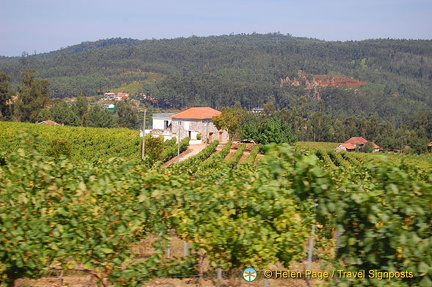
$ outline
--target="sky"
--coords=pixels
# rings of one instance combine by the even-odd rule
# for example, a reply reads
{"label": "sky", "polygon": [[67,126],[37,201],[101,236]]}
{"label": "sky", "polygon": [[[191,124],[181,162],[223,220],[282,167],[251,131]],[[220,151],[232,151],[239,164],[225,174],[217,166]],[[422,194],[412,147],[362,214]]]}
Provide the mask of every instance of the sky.
{"label": "sky", "polygon": [[84,42],[110,38],[157,39],[169,39],[181,37],[280,32],[298,37],[305,37],[331,41],[345,41],[384,38],[407,39],[432,39],[432,0],[248,0],[184,0],[180,1],[170,0],[148,1],[144,0],[0,0],[0,56],[21,56],[23,52],[31,54],[49,52]]}

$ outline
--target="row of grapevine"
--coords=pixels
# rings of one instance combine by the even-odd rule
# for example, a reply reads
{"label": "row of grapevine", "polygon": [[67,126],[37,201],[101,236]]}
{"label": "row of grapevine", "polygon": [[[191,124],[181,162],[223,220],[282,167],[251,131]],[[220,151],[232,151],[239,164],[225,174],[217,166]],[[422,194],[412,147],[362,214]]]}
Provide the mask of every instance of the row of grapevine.
{"label": "row of grapevine", "polygon": [[237,164],[243,155],[246,148],[246,144],[244,143],[242,144],[241,144],[231,157],[230,157],[223,163],[229,168],[234,168]]}
{"label": "row of grapevine", "polygon": [[185,174],[183,173],[190,174],[194,174],[198,169],[201,163],[211,156],[216,150],[217,147],[219,143],[220,142],[216,140],[212,142],[206,147],[196,155],[185,160],[179,163],[171,165],[167,168],[172,172],[174,173]]}
{"label": "row of grapevine", "polygon": [[240,164],[242,165],[253,164],[255,161],[258,154],[260,150],[260,146],[259,145],[255,145],[250,152],[250,153],[246,159],[242,162]]}
{"label": "row of grapevine", "polygon": [[332,160],[335,165],[335,166],[339,166],[345,168],[345,169],[349,169],[353,167],[349,162],[344,159],[340,153],[335,151],[332,151],[328,153],[328,154]]}
{"label": "row of grapevine", "polygon": [[341,156],[352,165],[355,166],[359,166],[364,162],[362,161],[361,161],[354,156],[353,157],[353,153],[343,152],[341,152]]}
{"label": "row of grapevine", "polygon": [[316,156],[319,158],[324,166],[330,169],[335,169],[336,167],[334,163],[330,157],[327,151],[321,150],[319,149],[315,151]]}
{"label": "row of grapevine", "polygon": [[188,149],[190,138],[186,137],[180,141],[180,147],[178,147],[177,139],[175,138],[169,141],[164,142],[164,145],[162,153],[162,157],[161,162],[166,162],[175,157],[180,153],[181,153]]}
{"label": "row of grapevine", "polygon": [[225,158],[229,153],[231,149],[232,144],[231,140],[224,145],[224,146],[220,152],[214,154],[210,157],[201,163],[198,168],[197,173],[201,173],[209,171],[208,170],[216,168]]}

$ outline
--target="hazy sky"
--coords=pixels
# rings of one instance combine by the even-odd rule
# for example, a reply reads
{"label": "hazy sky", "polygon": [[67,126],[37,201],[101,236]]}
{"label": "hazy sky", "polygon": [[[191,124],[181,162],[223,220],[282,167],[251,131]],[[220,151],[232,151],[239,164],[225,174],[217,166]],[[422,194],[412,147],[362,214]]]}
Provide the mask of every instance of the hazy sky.
{"label": "hazy sky", "polygon": [[380,38],[432,39],[432,0],[248,0],[184,0],[180,1],[168,0],[149,1],[144,0],[0,0],[0,55],[9,56],[20,56],[24,51],[32,54],[52,51],[86,41],[95,41],[101,39],[120,37],[137,39],[168,38],[247,33],[265,33],[278,32],[295,36],[316,38],[326,40],[358,40]]}

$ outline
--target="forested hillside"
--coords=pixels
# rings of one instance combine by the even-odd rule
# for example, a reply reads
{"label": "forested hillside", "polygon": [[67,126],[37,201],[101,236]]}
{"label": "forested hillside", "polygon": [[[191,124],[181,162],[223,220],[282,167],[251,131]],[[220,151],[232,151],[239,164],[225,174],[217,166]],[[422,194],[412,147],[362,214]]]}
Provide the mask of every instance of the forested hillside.
{"label": "forested hillside", "polygon": [[[324,103],[325,111],[335,116],[366,115],[373,113],[398,125],[411,115],[421,111],[429,111],[432,106],[432,40],[379,40],[332,42],[301,38],[276,33],[271,34],[232,35],[154,40],[111,39],[84,43],[49,53],[10,58],[6,57],[0,58],[0,71],[11,77],[12,87],[20,82],[20,72],[30,68],[35,69],[39,78],[49,79],[52,97],[67,97],[81,94],[88,96],[122,87],[126,92],[132,82],[136,91],[148,94],[157,100],[156,106],[163,108],[181,108],[187,106],[211,106],[215,108],[232,105],[239,101],[244,108],[253,108],[273,101],[277,108],[291,108],[304,109],[309,112],[318,110],[320,100]],[[365,83],[354,87],[347,85],[324,85],[313,80],[325,75],[331,79],[344,78]]]}

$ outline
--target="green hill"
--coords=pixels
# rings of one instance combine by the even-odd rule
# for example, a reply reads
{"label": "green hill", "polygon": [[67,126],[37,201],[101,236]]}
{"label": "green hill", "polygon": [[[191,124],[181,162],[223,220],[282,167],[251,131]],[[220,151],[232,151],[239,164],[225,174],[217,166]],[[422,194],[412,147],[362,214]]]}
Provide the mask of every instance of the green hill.
{"label": "green hill", "polygon": [[[9,75],[16,86],[20,80],[20,72],[28,68],[36,69],[39,77],[49,79],[53,97],[64,97],[80,95],[92,96],[122,87],[126,92],[145,93],[157,100],[156,106],[163,108],[181,108],[187,106],[210,106],[218,108],[240,102],[243,107],[252,108],[271,101],[278,107],[305,108],[310,111],[317,110],[319,100],[323,102],[328,112],[334,115],[367,115],[374,112],[382,118],[400,123],[414,113],[429,110],[432,106],[430,92],[432,88],[432,40],[405,40],[383,39],[360,41],[333,42],[302,38],[275,33],[269,34],[231,35],[154,40],[110,39],[83,43],[49,53],[10,58],[0,57],[0,71]],[[357,87],[346,85],[318,85],[312,79],[322,76],[360,81],[367,83]],[[298,79],[299,71],[306,77]],[[295,82],[285,83],[287,78]]]}

